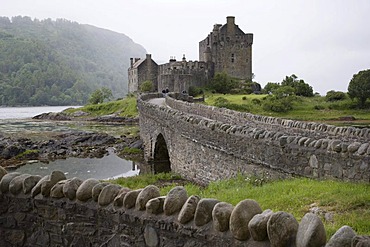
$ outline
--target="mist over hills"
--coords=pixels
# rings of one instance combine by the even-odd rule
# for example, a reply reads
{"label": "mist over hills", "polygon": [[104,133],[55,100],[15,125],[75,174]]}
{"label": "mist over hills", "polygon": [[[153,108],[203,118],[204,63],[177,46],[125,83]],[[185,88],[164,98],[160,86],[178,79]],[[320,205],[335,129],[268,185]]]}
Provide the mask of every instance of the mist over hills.
{"label": "mist over hills", "polygon": [[10,19],[6,17],[0,17],[0,105],[6,106],[27,105],[80,105],[86,103],[91,92],[102,87],[107,87],[111,89],[115,98],[124,96],[127,92],[127,70],[130,62],[129,57],[144,57],[147,52],[144,48],[125,35],[111,31],[62,19],[53,20],[49,19],[43,20],[32,19],[28,17],[17,16]]}

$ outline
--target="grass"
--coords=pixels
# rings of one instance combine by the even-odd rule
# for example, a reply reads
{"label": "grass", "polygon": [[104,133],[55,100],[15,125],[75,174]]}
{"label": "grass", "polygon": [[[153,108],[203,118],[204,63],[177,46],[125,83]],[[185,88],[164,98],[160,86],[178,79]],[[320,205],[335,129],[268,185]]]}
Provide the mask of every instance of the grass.
{"label": "grass", "polygon": [[[189,195],[198,195],[203,198],[213,198],[236,205],[239,202],[245,199],[252,199],[257,201],[263,210],[271,208],[274,212],[283,211],[293,214],[298,221],[309,211],[310,207],[317,206],[324,212],[320,215],[324,224],[329,239],[342,225],[349,225],[359,234],[370,234],[370,185],[363,183],[355,183],[325,180],[321,181],[304,178],[298,178],[286,180],[269,181],[264,178],[250,177],[240,175],[232,179],[212,182],[206,187],[200,187],[189,182],[184,185]],[[161,195],[165,195],[176,185],[175,181],[181,179],[178,175],[167,173],[168,174],[147,175],[143,175],[127,178],[121,178],[111,182],[133,189],[143,188],[150,184],[155,184],[161,188]],[[334,214],[333,222],[328,222],[323,218],[326,211]]]}
{"label": "grass", "polygon": [[127,97],[121,100],[107,102],[99,104],[87,105],[80,108],[70,109],[65,110],[64,112],[68,114],[73,114],[74,112],[81,111],[88,113],[89,113],[90,116],[100,116],[113,114],[117,114],[122,117],[136,117],[138,114],[136,100],[136,96],[127,96]]}
{"label": "grass", "polygon": [[[370,125],[370,109],[358,109],[354,108],[354,103],[349,99],[333,102],[327,102],[324,97],[319,96],[311,97],[299,97],[298,100],[293,103],[293,110],[283,113],[272,112],[263,110],[262,105],[264,98],[268,95],[247,95],[215,94],[206,95],[206,104],[211,105],[215,105],[217,98],[222,97],[228,100],[232,104],[243,105],[247,111],[254,114],[277,117],[295,120],[323,122],[336,125],[353,125],[366,126]],[[352,122],[344,121],[339,121],[339,118],[345,116],[354,116],[356,120]],[[234,109],[244,109],[241,107],[237,107]]]}

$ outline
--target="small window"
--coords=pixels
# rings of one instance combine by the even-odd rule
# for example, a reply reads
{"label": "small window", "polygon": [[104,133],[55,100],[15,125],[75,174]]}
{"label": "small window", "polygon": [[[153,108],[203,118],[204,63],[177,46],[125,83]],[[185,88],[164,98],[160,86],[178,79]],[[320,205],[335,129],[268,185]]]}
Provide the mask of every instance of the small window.
{"label": "small window", "polygon": [[232,57],[231,62],[234,63],[234,58],[233,59]]}

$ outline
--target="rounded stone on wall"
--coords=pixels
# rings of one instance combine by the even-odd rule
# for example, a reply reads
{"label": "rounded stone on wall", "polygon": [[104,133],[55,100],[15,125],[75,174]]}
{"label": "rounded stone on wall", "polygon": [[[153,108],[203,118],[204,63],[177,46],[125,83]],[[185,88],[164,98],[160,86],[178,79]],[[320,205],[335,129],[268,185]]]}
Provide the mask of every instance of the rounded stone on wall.
{"label": "rounded stone on wall", "polygon": [[81,179],[74,177],[74,178],[67,180],[64,186],[63,187],[63,193],[65,197],[71,200],[73,200],[76,198],[76,194],[79,187],[82,183],[83,182]]}
{"label": "rounded stone on wall", "polygon": [[137,190],[129,191],[125,196],[123,199],[123,206],[128,209],[132,208],[134,207],[138,196],[142,190],[143,189],[139,189]]}
{"label": "rounded stone on wall", "polygon": [[110,184],[104,187],[99,195],[98,200],[99,205],[101,206],[105,206],[111,203],[118,194],[120,191],[122,187],[116,184]]}
{"label": "rounded stone on wall", "polygon": [[267,231],[271,246],[272,247],[278,247],[295,246],[297,230],[299,225],[297,221],[294,216],[288,213],[279,211],[279,212],[273,213],[268,221],[267,226]]}
{"label": "rounded stone on wall", "polygon": [[172,188],[167,195],[163,205],[164,213],[167,215],[171,215],[181,210],[182,207],[186,201],[188,197],[187,192],[183,186],[177,186],[173,188]]}
{"label": "rounded stone on wall", "polygon": [[42,177],[38,175],[31,175],[23,180],[23,193],[26,194],[30,193],[34,186],[40,181]]}
{"label": "rounded stone on wall", "polygon": [[343,226],[332,236],[328,242],[327,241],[326,247],[339,247],[337,246],[344,247],[351,247],[352,241],[352,240],[356,235],[356,234],[351,227],[344,225],[346,226]]}
{"label": "rounded stone on wall", "polygon": [[296,247],[319,246],[325,246],[326,240],[326,232],[323,224],[320,218],[316,215],[312,213],[307,213],[302,219],[299,225],[296,238]]}
{"label": "rounded stone on wall", "polygon": [[256,241],[263,241],[267,239],[267,223],[269,219],[273,213],[273,211],[269,209],[268,209],[259,214],[257,214],[249,221],[248,226],[252,239]]}
{"label": "rounded stone on wall", "polygon": [[7,172],[1,165],[0,167],[0,182],[2,178],[5,174],[7,174]]}
{"label": "rounded stone on wall", "polygon": [[32,189],[31,192],[31,196],[34,197],[40,193],[41,193],[41,186],[43,182],[50,179],[50,175],[45,175],[47,176],[42,177]]}
{"label": "rounded stone on wall", "polygon": [[100,183],[99,180],[92,178],[90,178],[86,180],[82,182],[82,183],[78,188],[76,192],[76,198],[79,200],[84,202],[92,198],[92,191],[94,186]]}
{"label": "rounded stone on wall", "polygon": [[208,198],[204,198],[200,200],[196,208],[195,214],[194,217],[194,222],[196,226],[202,226],[206,224],[212,220],[212,212],[214,207],[219,201],[219,200]]}
{"label": "rounded stone on wall", "polygon": [[194,217],[195,212],[200,199],[198,196],[193,195],[189,197],[182,207],[178,216],[178,220],[181,224],[185,224],[192,220]]}
{"label": "rounded stone on wall", "polygon": [[166,197],[165,196],[161,196],[159,197],[153,198],[149,200],[146,204],[146,212],[150,214],[159,214],[163,212],[164,211],[163,208]]}
{"label": "rounded stone on wall", "polygon": [[11,172],[13,173],[8,173],[3,176],[0,182],[0,189],[2,193],[7,193],[9,190],[9,185],[12,180],[16,177],[21,175],[21,173],[17,172]]}
{"label": "rounded stone on wall", "polygon": [[229,230],[229,223],[231,214],[234,208],[233,205],[225,202],[218,202],[213,209],[212,213],[213,225],[216,230],[222,232]]}
{"label": "rounded stone on wall", "polygon": [[23,174],[18,176],[17,176],[13,179],[10,181],[9,186],[9,190],[13,195],[17,195],[18,194],[22,191],[23,187],[23,180],[32,175],[27,174]]}
{"label": "rounded stone on wall", "polygon": [[118,194],[114,199],[114,206],[120,207],[123,206],[123,200],[127,193],[131,191],[131,189],[127,188],[121,188],[121,189]]}
{"label": "rounded stone on wall", "polygon": [[139,194],[137,198],[135,206],[136,210],[145,210],[146,204],[150,199],[155,198],[160,196],[160,191],[158,187],[153,185],[148,185],[150,186],[145,187]]}
{"label": "rounded stone on wall", "polygon": [[240,240],[245,240],[249,239],[250,235],[249,228],[248,230],[248,225],[250,221],[256,214],[261,214],[262,210],[259,205],[256,201],[250,199],[246,199],[238,203],[235,207],[231,214],[230,221],[230,230],[234,238]]}
{"label": "rounded stone on wall", "polygon": [[63,172],[59,171],[53,171],[50,175],[49,179],[42,182],[41,185],[41,194],[46,197],[47,197],[50,195],[50,191],[52,187],[60,181],[65,180],[66,180],[65,174]]}
{"label": "rounded stone on wall", "polygon": [[62,198],[64,197],[63,188],[65,184],[68,181],[66,180],[62,180],[58,182],[51,188],[50,193],[50,197],[55,198]]}
{"label": "rounded stone on wall", "polygon": [[92,192],[92,199],[97,202],[98,202],[98,199],[101,192],[104,187],[110,185],[110,183],[106,182],[102,182],[104,183],[99,183],[94,186],[93,185]]}

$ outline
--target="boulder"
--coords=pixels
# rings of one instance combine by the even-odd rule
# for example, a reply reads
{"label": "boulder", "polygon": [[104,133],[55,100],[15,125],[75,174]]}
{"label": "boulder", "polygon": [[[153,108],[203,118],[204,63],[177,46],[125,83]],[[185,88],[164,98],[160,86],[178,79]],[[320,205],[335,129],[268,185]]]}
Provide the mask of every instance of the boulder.
{"label": "boulder", "polygon": [[172,188],[167,195],[163,206],[164,213],[167,215],[171,215],[181,210],[182,207],[186,201],[188,197],[187,192],[183,186],[177,186],[173,188]]}
{"label": "boulder", "polygon": [[9,190],[13,195],[17,195],[18,194],[22,191],[23,187],[23,180],[32,175],[27,174],[23,174],[18,176],[17,176],[10,181],[9,186]]}
{"label": "boulder", "polygon": [[248,224],[251,219],[257,214],[263,213],[262,212],[262,210],[257,202],[253,200],[247,199],[238,203],[235,207],[230,217],[230,230],[234,238],[238,239],[239,240],[245,240],[249,239],[250,235],[250,233],[248,228]]}
{"label": "boulder", "polygon": [[166,196],[161,196],[149,200],[146,204],[146,212],[150,214],[159,214],[163,212],[164,211],[163,209]]}
{"label": "boulder", "polygon": [[94,187],[93,185],[92,193],[92,197],[94,201],[98,202],[98,199],[100,194],[102,190],[105,186],[110,185],[110,183],[106,182],[102,183],[100,183],[95,185]]}
{"label": "boulder", "polygon": [[60,181],[62,180],[66,180],[65,174],[63,172],[59,171],[53,171],[50,175],[50,176],[49,180],[46,180],[42,182],[41,187],[41,194],[46,197],[50,195],[50,191],[52,187]]}
{"label": "boulder", "polygon": [[50,193],[50,197],[55,198],[61,198],[65,197],[65,196],[63,192],[63,188],[66,183],[69,180],[62,180],[58,182],[51,188]]}
{"label": "boulder", "polygon": [[43,182],[50,179],[50,175],[45,175],[47,176],[42,177],[32,189],[31,192],[31,196],[34,197],[40,193],[41,193],[41,186]]}
{"label": "boulder", "polygon": [[122,187],[116,184],[110,184],[106,186],[101,190],[101,192],[98,198],[98,202],[100,206],[105,206],[111,203],[118,194],[120,191]]}
{"label": "boulder", "polygon": [[81,179],[74,177],[74,178],[67,180],[63,187],[63,193],[65,197],[71,200],[73,200],[76,198],[76,194],[79,187],[82,183],[83,182]]}
{"label": "boulder", "polygon": [[198,196],[193,195],[189,197],[182,207],[178,216],[178,221],[182,224],[184,224],[192,220],[194,217],[195,212],[200,199]]}
{"label": "boulder", "polygon": [[311,213],[307,213],[302,219],[299,225],[296,238],[296,247],[300,247],[321,246],[325,246],[326,240],[326,232],[323,224],[320,218],[315,214]]}
{"label": "boulder", "polygon": [[289,246],[293,247],[295,246],[297,230],[299,225],[297,221],[294,216],[288,213],[279,211],[279,212],[273,213],[268,221],[267,226],[267,231],[271,246],[272,247],[284,247]]}
{"label": "boulder", "polygon": [[370,247],[370,236],[363,236],[357,235],[359,236],[355,236],[352,240],[352,246],[350,247]]}
{"label": "boulder", "polygon": [[21,175],[21,173],[17,172],[11,172],[13,173],[8,173],[3,176],[0,182],[0,189],[2,193],[7,193],[9,190],[9,185],[11,181],[12,180],[16,177]]}
{"label": "boulder", "polygon": [[113,204],[114,206],[119,207],[123,206],[123,200],[127,193],[131,191],[131,189],[127,188],[121,188],[121,189],[118,194],[114,199]]}
{"label": "boulder", "polygon": [[249,221],[248,226],[249,231],[253,240],[258,241],[262,241],[267,240],[268,236],[267,235],[267,223],[269,219],[273,213],[273,211],[269,209],[268,209],[259,214],[257,214]]}
{"label": "boulder", "polygon": [[220,202],[219,200],[208,198],[202,198],[197,205],[194,217],[194,222],[196,226],[202,226],[206,224],[212,220],[212,212],[215,205]]}
{"label": "boulder", "polygon": [[343,226],[332,236],[328,242],[327,241],[326,247],[351,247],[352,241],[352,240],[356,235],[356,234],[351,227],[344,225],[346,226]]}
{"label": "boulder", "polygon": [[139,194],[137,198],[135,206],[136,210],[145,210],[146,204],[150,199],[155,198],[160,196],[160,191],[158,187],[153,185],[148,185],[150,186],[145,187]]}
{"label": "boulder", "polygon": [[213,225],[216,230],[222,232],[229,230],[229,223],[231,214],[234,208],[233,205],[225,202],[218,202],[213,209],[212,213]]}
{"label": "boulder", "polygon": [[142,190],[143,189],[137,189],[139,190],[135,190],[127,192],[123,199],[123,206],[128,209],[133,208],[135,206],[136,202],[138,196]]}
{"label": "boulder", "polygon": [[33,175],[26,177],[23,181],[23,193],[26,194],[30,193],[31,191],[34,187],[41,179],[42,177],[38,175]]}
{"label": "boulder", "polygon": [[94,186],[100,183],[99,180],[92,178],[91,178],[82,182],[82,183],[78,188],[76,192],[76,198],[79,200],[84,202],[92,198],[92,191]]}

